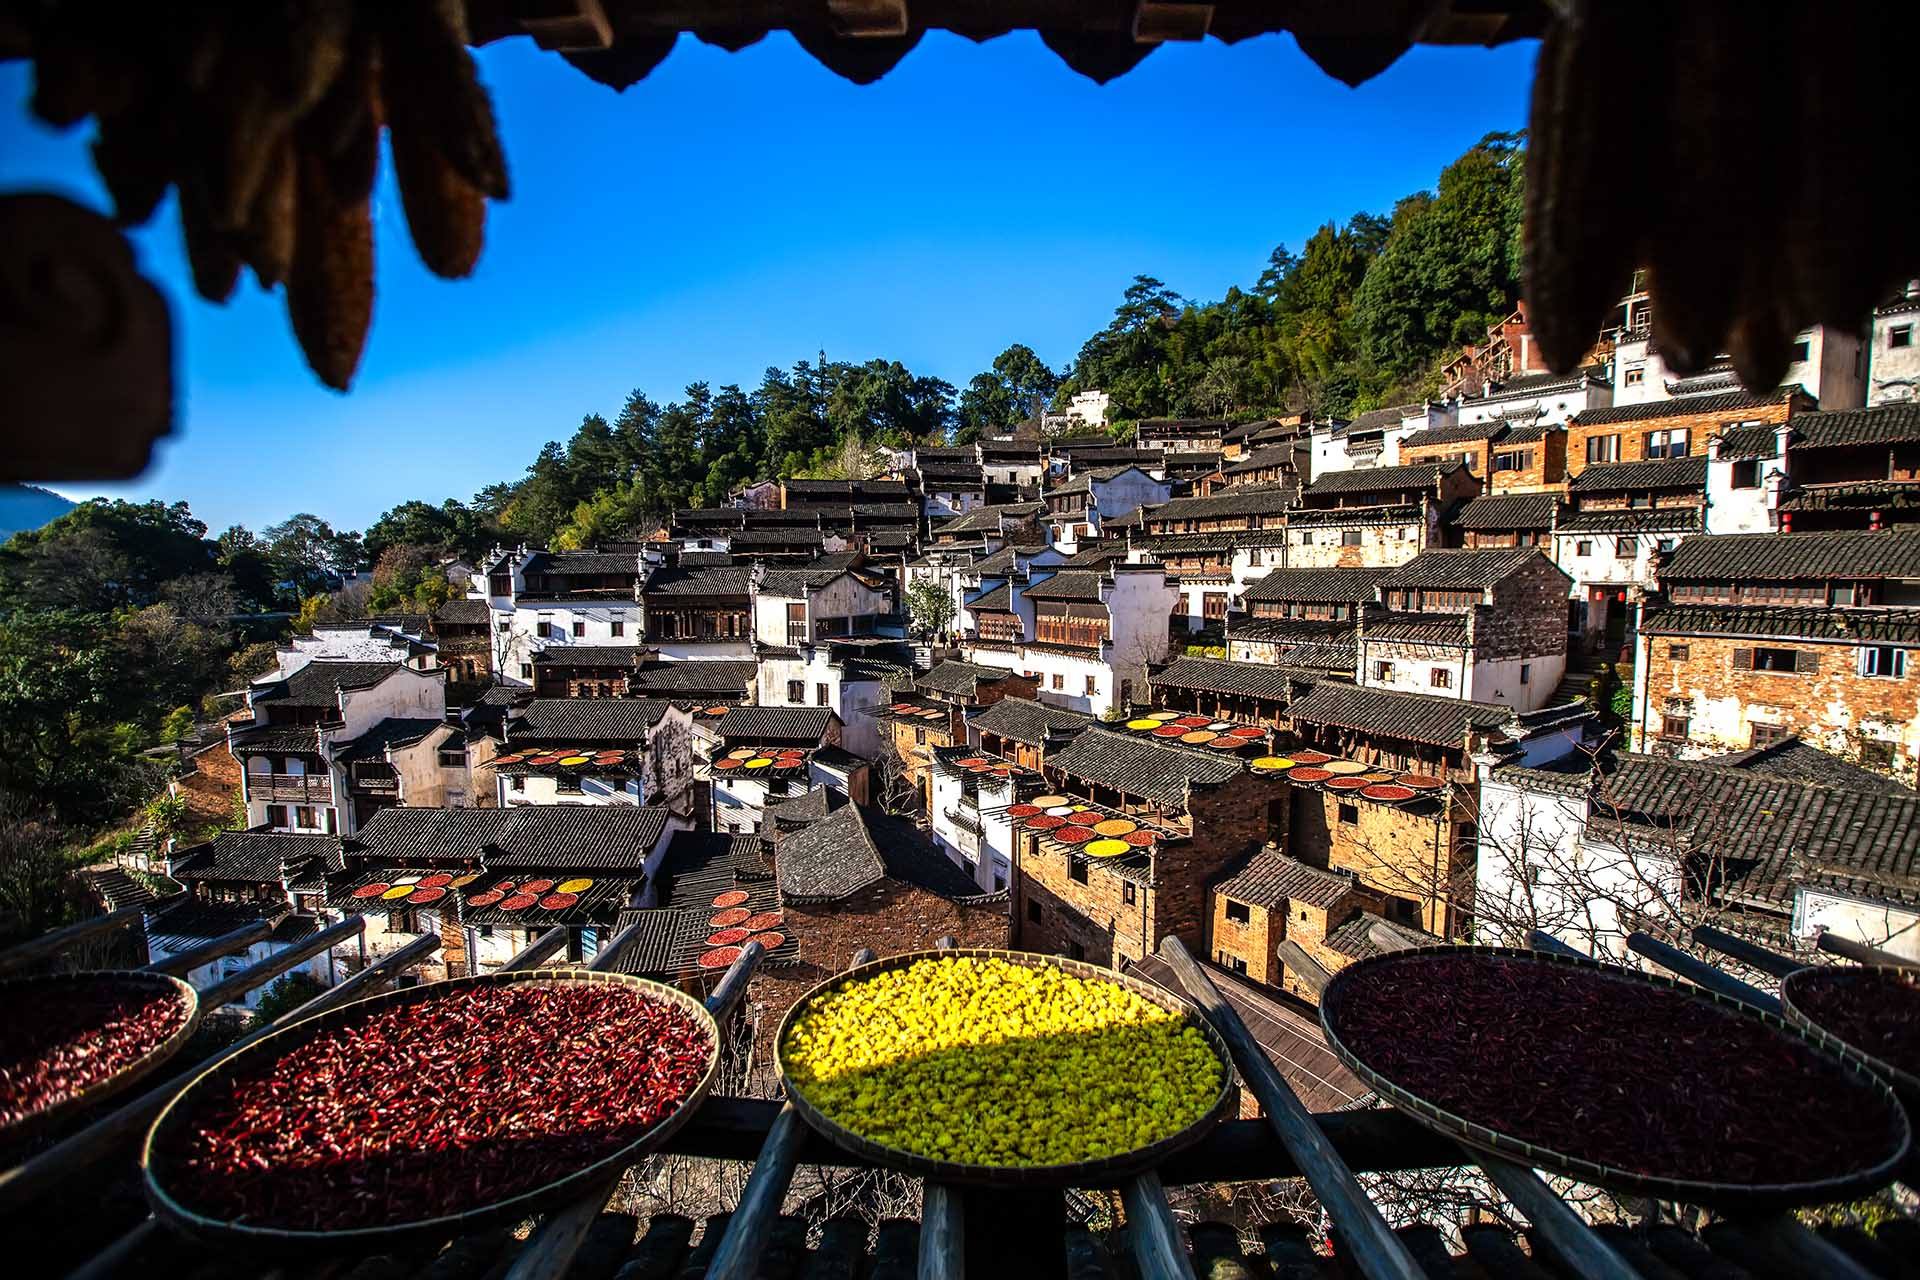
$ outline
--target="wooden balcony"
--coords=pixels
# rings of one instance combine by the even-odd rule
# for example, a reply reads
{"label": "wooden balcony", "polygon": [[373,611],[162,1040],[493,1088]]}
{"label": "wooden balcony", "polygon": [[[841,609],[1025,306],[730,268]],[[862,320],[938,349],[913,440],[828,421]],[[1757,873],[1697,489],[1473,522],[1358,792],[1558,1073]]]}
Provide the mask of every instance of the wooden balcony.
{"label": "wooden balcony", "polygon": [[247,800],[272,803],[333,804],[333,793],[330,774],[267,774],[249,773],[244,775]]}

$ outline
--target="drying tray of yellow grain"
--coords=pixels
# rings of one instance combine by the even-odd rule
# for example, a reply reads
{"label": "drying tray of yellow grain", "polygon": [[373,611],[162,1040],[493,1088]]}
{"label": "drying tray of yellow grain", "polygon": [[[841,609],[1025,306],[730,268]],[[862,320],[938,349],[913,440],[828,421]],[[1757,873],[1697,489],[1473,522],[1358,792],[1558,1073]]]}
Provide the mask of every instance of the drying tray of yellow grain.
{"label": "drying tray of yellow grain", "polygon": [[[836,1145],[875,1163],[943,1182],[991,1187],[1112,1185],[1205,1138],[1232,1105],[1234,1075],[1225,1043],[1198,1012],[1164,988],[1090,964],[1044,955],[987,948],[905,953],[858,967],[816,986],[789,1010],[776,1037],[776,1059],[789,1100],[807,1122]],[[876,1059],[868,1068],[824,1075],[813,1057],[832,1057],[835,1020],[845,1027],[848,1048]],[[1081,1029],[1022,1036],[1013,1033],[1022,998],[1053,1020],[1081,1014]],[[949,998],[944,1012],[919,1006],[912,991]],[[845,997],[864,990],[875,999],[870,1006]],[[996,1007],[1007,1021],[989,1025]]]}

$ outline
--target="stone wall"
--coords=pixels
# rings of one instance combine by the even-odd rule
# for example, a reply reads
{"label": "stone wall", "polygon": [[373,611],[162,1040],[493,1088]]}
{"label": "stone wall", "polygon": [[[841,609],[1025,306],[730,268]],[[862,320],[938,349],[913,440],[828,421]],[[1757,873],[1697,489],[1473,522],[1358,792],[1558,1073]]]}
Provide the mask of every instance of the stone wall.
{"label": "stone wall", "polygon": [[[1688,431],[1687,448],[1689,455],[1706,455],[1708,436],[1726,427],[1741,423],[1775,424],[1789,419],[1794,412],[1812,408],[1811,403],[1796,395],[1794,399],[1731,410],[1692,413],[1678,412],[1671,415],[1636,421],[1570,424],[1566,444],[1566,472],[1569,478],[1579,475],[1587,467],[1588,440],[1611,435],[1621,437],[1615,462],[1644,461],[1647,436],[1652,432],[1684,429]],[[1683,399],[1668,403],[1683,404]]]}
{"label": "stone wall", "polygon": [[761,968],[750,984],[746,1005],[756,1019],[757,1060],[771,1065],[773,1037],[787,1011],[810,989],[845,969],[856,951],[870,948],[878,958],[932,948],[940,937],[952,935],[962,947],[1004,948],[1010,945],[1006,898],[977,903],[957,903],[919,887],[889,879],[844,899],[830,903],[782,904],[785,928],[796,940],[799,952],[795,963]]}
{"label": "stone wall", "polygon": [[1568,577],[1544,554],[1529,558],[1522,569],[1493,588],[1493,607],[1476,609],[1471,622],[1476,661],[1484,662],[1531,659],[1567,653],[1567,607]]}
{"label": "stone wall", "polygon": [[1155,919],[1157,904],[1153,890],[1096,861],[1085,861],[1086,882],[1072,878],[1070,858],[1064,853],[1043,847],[1033,835],[1016,835],[1019,847],[1014,866],[1013,935],[1020,949],[1075,956],[1093,963],[1112,966],[1122,959],[1138,960],[1154,949],[1160,936]]}
{"label": "stone wall", "polygon": [[[1920,650],[1906,649],[1906,675],[1898,678],[1859,675],[1859,649],[1855,645],[1746,637],[1658,636],[1642,637],[1633,733],[1635,749],[1677,748],[1683,755],[1702,756],[1754,746],[1755,730],[1792,734],[1845,759],[1882,769],[1871,742],[1892,745],[1891,775],[1912,786],[1920,765]],[[1735,651],[1760,648],[1810,655],[1815,670],[1764,671],[1735,669]],[[1668,713],[1687,719],[1687,739],[1670,745],[1663,740],[1663,726]]]}
{"label": "stone wall", "polygon": [[1473,884],[1473,861],[1470,841],[1456,849],[1452,831],[1461,812],[1426,812],[1344,796],[1338,792],[1295,791],[1288,854],[1311,865],[1353,871],[1363,890],[1411,904],[1422,929],[1443,936],[1464,935]]}

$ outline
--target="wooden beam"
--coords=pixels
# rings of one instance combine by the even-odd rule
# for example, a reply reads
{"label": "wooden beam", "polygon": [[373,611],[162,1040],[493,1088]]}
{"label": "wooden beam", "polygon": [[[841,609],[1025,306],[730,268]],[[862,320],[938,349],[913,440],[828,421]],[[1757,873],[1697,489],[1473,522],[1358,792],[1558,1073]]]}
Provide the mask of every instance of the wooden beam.
{"label": "wooden beam", "polygon": [[905,36],[910,28],[906,0],[828,0],[828,8],[835,34],[843,37],[858,38],[896,37]]}
{"label": "wooden beam", "polygon": [[614,31],[600,0],[516,0],[515,17],[540,48],[561,51],[588,51],[609,49],[614,41]]}
{"label": "wooden beam", "polygon": [[1134,40],[1143,43],[1155,43],[1167,41],[1200,41],[1207,35],[1214,13],[1214,3],[1199,0],[1136,0],[1131,27]]}

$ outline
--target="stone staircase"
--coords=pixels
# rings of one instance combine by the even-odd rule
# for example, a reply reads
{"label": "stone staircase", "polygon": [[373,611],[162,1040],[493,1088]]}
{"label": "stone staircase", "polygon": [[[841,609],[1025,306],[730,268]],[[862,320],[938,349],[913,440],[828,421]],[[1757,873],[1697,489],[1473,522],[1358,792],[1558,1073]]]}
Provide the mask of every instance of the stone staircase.
{"label": "stone staircase", "polygon": [[1599,672],[1585,667],[1575,668],[1570,666],[1556,690],[1553,697],[1548,705],[1561,705],[1567,702],[1590,698],[1592,684]]}

